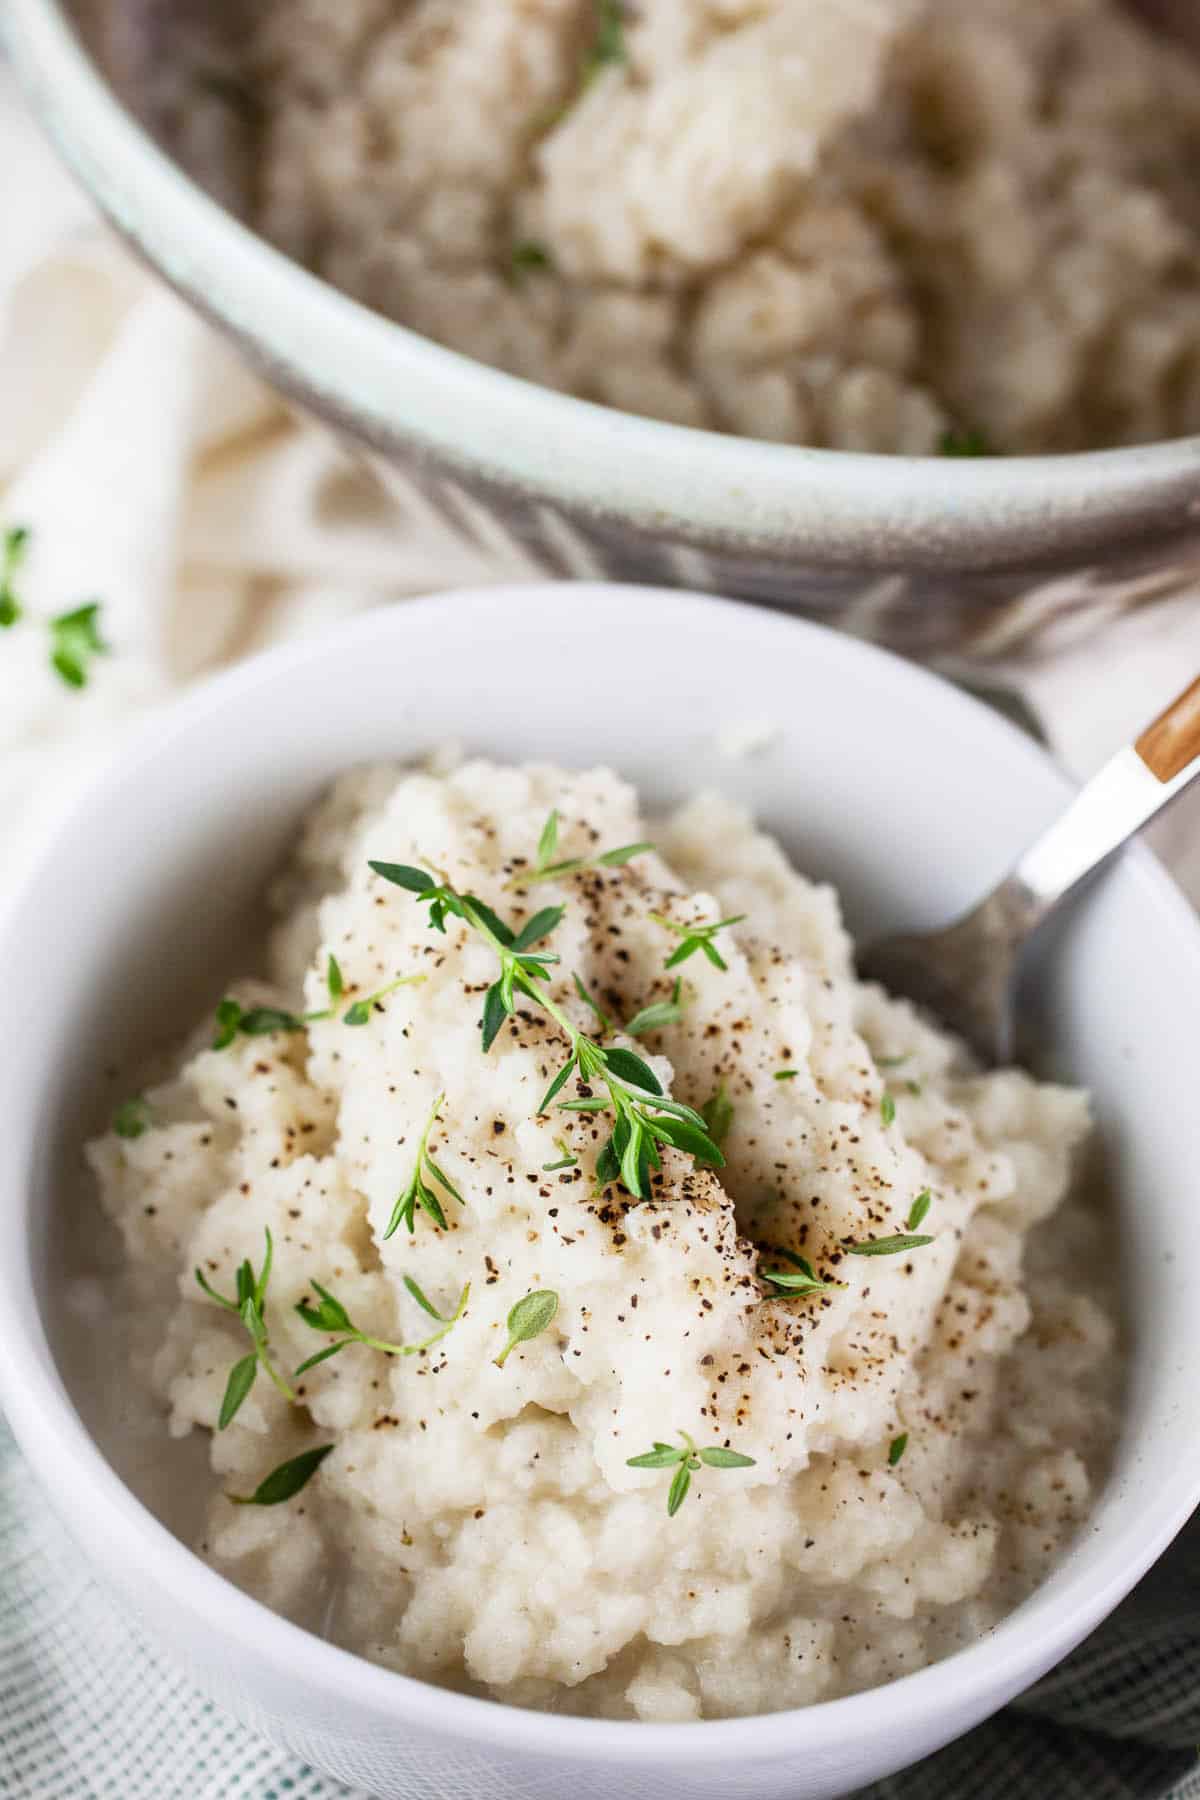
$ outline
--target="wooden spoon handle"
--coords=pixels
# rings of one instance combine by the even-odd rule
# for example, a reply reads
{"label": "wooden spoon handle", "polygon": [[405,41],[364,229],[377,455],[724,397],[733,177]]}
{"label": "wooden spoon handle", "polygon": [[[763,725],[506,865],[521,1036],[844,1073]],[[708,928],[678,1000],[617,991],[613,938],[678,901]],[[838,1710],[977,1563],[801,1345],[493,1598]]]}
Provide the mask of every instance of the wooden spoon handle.
{"label": "wooden spoon handle", "polygon": [[1171,781],[1186,765],[1200,754],[1200,676],[1136,739],[1135,749],[1149,770],[1163,783]]}

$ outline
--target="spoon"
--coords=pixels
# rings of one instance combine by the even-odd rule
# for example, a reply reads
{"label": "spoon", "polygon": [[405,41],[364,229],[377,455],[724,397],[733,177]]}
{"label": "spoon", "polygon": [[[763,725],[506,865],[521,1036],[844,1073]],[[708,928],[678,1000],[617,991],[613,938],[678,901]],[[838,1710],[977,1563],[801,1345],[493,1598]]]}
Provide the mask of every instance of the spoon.
{"label": "spoon", "polygon": [[1135,741],[1115,754],[1076,796],[1061,817],[1025,852],[1009,875],[970,912],[941,931],[884,938],[868,948],[860,960],[862,975],[921,1005],[967,1041],[986,1065],[1013,1060],[1015,974],[1025,944],[1056,907],[1104,864],[1108,858],[1200,774],[1200,676]]}

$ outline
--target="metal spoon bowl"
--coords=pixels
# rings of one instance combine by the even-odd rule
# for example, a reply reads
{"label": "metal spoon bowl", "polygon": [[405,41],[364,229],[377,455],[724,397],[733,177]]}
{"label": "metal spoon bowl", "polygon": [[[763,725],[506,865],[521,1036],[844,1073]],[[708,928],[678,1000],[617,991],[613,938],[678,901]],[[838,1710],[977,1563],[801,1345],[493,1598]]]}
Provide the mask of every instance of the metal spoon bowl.
{"label": "metal spoon bowl", "polygon": [[1063,815],[1026,851],[1010,874],[966,916],[937,932],[884,938],[868,948],[860,960],[862,973],[923,1006],[967,1042],[987,1065],[1012,1061],[1017,1034],[1014,1006],[1019,960],[1029,939],[1063,900],[1103,867],[1110,857],[1200,774],[1200,681],[1198,677],[1132,745],[1123,748],[1085,785]]}

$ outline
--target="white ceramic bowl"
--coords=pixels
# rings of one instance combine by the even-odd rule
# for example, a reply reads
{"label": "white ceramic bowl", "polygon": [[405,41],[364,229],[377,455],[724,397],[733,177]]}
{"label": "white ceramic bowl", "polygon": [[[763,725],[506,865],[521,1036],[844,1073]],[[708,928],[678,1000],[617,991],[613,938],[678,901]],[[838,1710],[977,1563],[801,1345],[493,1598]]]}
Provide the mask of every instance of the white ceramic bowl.
{"label": "white ceramic bowl", "polygon": [[[38,116],[85,186],[147,261],[227,334],[272,381],[342,433],[400,499],[398,518],[437,516],[442,531],[502,558],[510,570],[649,581],[778,601],[927,659],[949,655],[981,662],[1055,630],[1194,584],[1200,571],[1200,437],[1080,455],[971,459],[890,457],[772,444],[645,419],[556,392],[475,362],[369,311],[276,251],[203,192],[156,144],[141,119],[155,120],[151,75],[196,51],[196,29],[222,16],[216,0],[2,0],[0,34]],[[1156,10],[1191,11],[1193,0],[1152,0]]]}
{"label": "white ceramic bowl", "polygon": [[[1091,1086],[1121,1205],[1117,1258],[1132,1331],[1128,1413],[1113,1476],[1086,1531],[1049,1582],[983,1642],[888,1687],[797,1712],[684,1726],[602,1722],[520,1711],[428,1687],[362,1662],[283,1621],[224,1581],[167,1532],[124,1487],[82,1425],[54,1360],[55,1298],[65,1243],[88,1229],[93,1202],[77,1163],[78,1140],[110,1102],[96,1073],[191,1020],[230,970],[245,922],[302,809],[333,773],[361,759],[409,756],[454,733],[482,753],[612,762],[662,804],[713,781],[747,799],[805,867],[838,883],[856,931],[940,919],[978,893],[1067,798],[1067,786],[1036,748],[1000,719],[939,681],[864,645],[783,618],[693,597],[626,589],[539,587],[418,601],[247,664],[164,709],[79,801],[0,926],[5,1015],[0,1182],[0,1397],[32,1466],[75,1537],[162,1644],[223,1705],[317,1766],[386,1800],[428,1792],[541,1800],[621,1794],[631,1800],[811,1800],[842,1793],[929,1752],[997,1708],[1064,1654],[1126,1593],[1200,1500],[1200,1311],[1195,1298],[1195,1195],[1200,1156],[1193,1034],[1200,1011],[1200,924],[1147,854],[1125,855],[1063,930],[1036,983],[1047,1053]],[[742,762],[723,761],[712,741],[717,726],[752,717],[778,726],[774,747]]]}

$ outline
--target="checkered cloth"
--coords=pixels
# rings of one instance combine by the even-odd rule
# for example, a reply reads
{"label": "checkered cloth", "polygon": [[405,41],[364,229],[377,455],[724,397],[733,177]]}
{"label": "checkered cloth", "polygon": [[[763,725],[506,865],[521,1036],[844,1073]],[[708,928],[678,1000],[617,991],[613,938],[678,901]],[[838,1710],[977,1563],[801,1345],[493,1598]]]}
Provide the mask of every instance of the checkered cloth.
{"label": "checkered cloth", "polygon": [[[44,1504],[10,1436],[0,1422],[0,1795],[17,1800],[368,1800],[289,1758],[218,1710],[156,1654],[118,1611]],[[921,1765],[876,1785],[863,1800],[1200,1800],[1200,1517],[1125,1604],[1078,1652],[1008,1711]]]}

